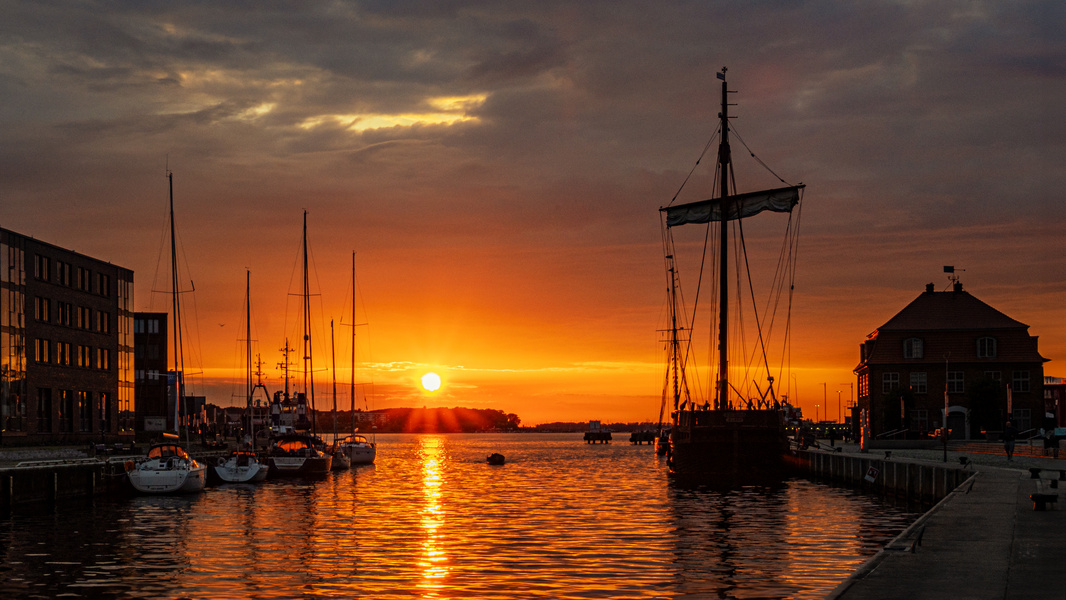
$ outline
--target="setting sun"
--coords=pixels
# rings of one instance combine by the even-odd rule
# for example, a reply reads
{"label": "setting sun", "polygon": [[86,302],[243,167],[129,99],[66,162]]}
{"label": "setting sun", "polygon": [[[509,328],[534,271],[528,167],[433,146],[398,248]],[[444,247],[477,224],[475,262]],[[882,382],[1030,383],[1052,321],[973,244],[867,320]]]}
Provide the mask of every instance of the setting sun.
{"label": "setting sun", "polygon": [[441,387],[441,379],[439,375],[432,372],[424,374],[421,378],[421,382],[424,389],[431,392],[436,391]]}

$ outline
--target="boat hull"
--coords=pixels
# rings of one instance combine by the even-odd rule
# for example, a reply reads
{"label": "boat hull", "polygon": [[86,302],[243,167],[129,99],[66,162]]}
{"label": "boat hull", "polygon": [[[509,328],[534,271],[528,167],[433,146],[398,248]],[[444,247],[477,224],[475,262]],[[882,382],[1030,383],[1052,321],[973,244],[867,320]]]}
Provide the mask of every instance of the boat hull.
{"label": "boat hull", "polygon": [[158,461],[151,461],[137,465],[129,471],[128,477],[131,484],[136,491],[147,494],[166,494],[195,493],[203,490],[206,483],[206,468],[194,460],[187,467],[179,466],[169,467],[165,465],[151,464]]}
{"label": "boat hull", "polygon": [[332,455],[296,457],[286,456],[270,457],[269,462],[269,477],[287,477],[326,476],[332,469]]}
{"label": "boat hull", "polygon": [[227,459],[220,459],[220,464],[212,467],[213,473],[221,483],[254,483],[266,479],[270,468],[267,462],[256,457],[247,457],[231,456]]}
{"label": "boat hull", "polygon": [[683,412],[679,417],[677,426],[670,432],[669,467],[671,475],[680,480],[730,487],[738,485],[780,482],[786,475],[786,463],[784,459],[788,451],[788,442],[784,425],[784,414],[777,410],[699,410]]}
{"label": "boat hull", "polygon": [[366,464],[370,464],[374,462],[376,457],[376,451],[375,447],[368,445],[351,445],[343,447],[350,459],[351,465]]}

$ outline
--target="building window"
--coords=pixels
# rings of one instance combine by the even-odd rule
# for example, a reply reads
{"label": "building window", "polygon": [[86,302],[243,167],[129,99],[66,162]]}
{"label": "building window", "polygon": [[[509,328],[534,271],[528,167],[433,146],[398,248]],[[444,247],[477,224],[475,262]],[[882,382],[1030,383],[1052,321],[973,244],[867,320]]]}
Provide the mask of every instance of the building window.
{"label": "building window", "polygon": [[57,302],[57,323],[61,325],[70,326],[72,321],[72,306],[70,303],[62,302]]}
{"label": "building window", "polygon": [[67,366],[72,365],[71,344],[67,342],[57,342],[56,347],[57,350],[56,355],[56,364]]}
{"label": "building window", "polygon": [[57,261],[57,283],[65,286],[70,287],[71,283],[71,265],[61,261]]}
{"label": "building window", "polygon": [[40,433],[51,433],[52,429],[52,390],[37,388],[37,431]]}
{"label": "building window", "polygon": [[948,393],[964,393],[964,371],[949,371],[947,374],[947,389]]}
{"label": "building window", "polygon": [[1030,380],[1029,371],[1014,371],[1012,374],[1012,379],[1011,388],[1013,392],[1030,392]]}
{"label": "building window", "polygon": [[865,398],[869,396],[869,374],[865,372],[860,374],[858,378],[858,396],[861,398]]}
{"label": "building window", "polygon": [[92,274],[91,270],[82,267],[78,267],[78,288],[83,291],[88,292],[92,292]]}
{"label": "building window", "polygon": [[110,370],[110,354],[109,349],[105,348],[97,348],[97,368],[103,370]]}
{"label": "building window", "polygon": [[157,319],[149,319],[147,322],[147,326],[148,328],[147,333],[152,334],[159,334],[159,329],[160,321]]}
{"label": "building window", "polygon": [[68,390],[60,390],[59,407],[59,431],[63,433],[68,433],[73,432],[74,416],[74,395],[72,391]]}
{"label": "building window", "polygon": [[50,351],[51,345],[49,340],[45,339],[38,339],[40,338],[34,340],[35,359],[36,362],[47,363],[51,361]]}
{"label": "building window", "polygon": [[110,313],[105,311],[97,311],[97,331],[105,334],[110,333]]}
{"label": "building window", "polygon": [[34,275],[36,279],[43,281],[50,281],[50,260],[47,256],[35,255],[34,268]]}
{"label": "building window", "polygon": [[48,298],[36,297],[34,299],[34,315],[36,320],[42,322],[50,322],[50,309],[51,303]]}
{"label": "building window", "polygon": [[900,383],[899,372],[887,372],[883,374],[883,393],[886,394],[898,388]]}
{"label": "building window", "polygon": [[97,293],[104,297],[110,297],[110,276],[102,273],[98,273],[97,278]]}
{"label": "building window", "polygon": [[92,329],[92,310],[88,307],[78,307],[78,327],[88,330]]}
{"label": "building window", "polygon": [[80,345],[78,347],[78,362],[77,366],[81,367],[90,368],[92,365],[92,349],[90,346]]}
{"label": "building window", "polygon": [[92,432],[92,417],[93,407],[91,401],[91,396],[89,392],[83,391],[79,391],[75,393],[78,406],[79,426],[79,432]]}
{"label": "building window", "polygon": [[928,414],[928,410],[924,409],[913,409],[910,411],[911,421],[911,429],[921,432],[929,432]]}
{"label": "building window", "polygon": [[978,358],[995,358],[997,355],[997,343],[996,338],[990,337],[982,337],[977,339],[977,354]]}
{"label": "building window", "polygon": [[928,392],[927,385],[927,372],[912,372],[910,375],[910,387],[913,392],[917,394],[924,394]]}
{"label": "building window", "polygon": [[112,429],[110,425],[112,420],[112,408],[110,400],[110,394],[106,392],[101,392],[99,397],[101,408],[101,432],[111,432]]}
{"label": "building window", "polygon": [[911,359],[921,359],[924,355],[924,348],[923,341],[918,338],[909,338],[904,341],[904,358]]}
{"label": "building window", "polygon": [[1030,409],[1022,409],[1014,409],[1011,417],[1013,421],[1013,424],[1019,432],[1024,432],[1028,431],[1032,428],[1031,413]]}

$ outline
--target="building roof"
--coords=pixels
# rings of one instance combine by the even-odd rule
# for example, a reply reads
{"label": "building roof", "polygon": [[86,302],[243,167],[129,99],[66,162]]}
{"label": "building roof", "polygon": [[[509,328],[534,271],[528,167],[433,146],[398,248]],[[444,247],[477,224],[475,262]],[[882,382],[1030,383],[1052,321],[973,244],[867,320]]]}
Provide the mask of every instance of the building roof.
{"label": "building roof", "polygon": [[938,292],[928,289],[878,329],[879,332],[894,331],[938,331],[984,329],[1029,329],[1027,325],[1009,317],[963,290],[960,283],[956,285],[953,291]]}

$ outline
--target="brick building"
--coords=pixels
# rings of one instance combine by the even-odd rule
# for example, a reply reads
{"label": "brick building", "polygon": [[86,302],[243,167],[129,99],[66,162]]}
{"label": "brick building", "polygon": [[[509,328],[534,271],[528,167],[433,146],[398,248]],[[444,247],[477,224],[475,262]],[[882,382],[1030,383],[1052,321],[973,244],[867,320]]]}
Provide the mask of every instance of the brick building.
{"label": "brick building", "polygon": [[[860,346],[860,362],[856,368],[859,410],[866,410],[871,435],[875,437],[919,437],[932,432],[944,422],[945,394],[948,406],[947,420],[952,437],[958,439],[984,438],[984,432],[999,432],[1009,414],[1022,433],[1041,428],[1044,411],[1043,364],[1046,360],[1039,354],[1037,337],[1028,335],[1028,326],[1007,316],[971,295],[956,280],[951,291],[935,292],[931,283],[924,292],[891,319],[868,336]],[[1008,387],[1012,404],[1008,412]]]}
{"label": "brick building", "polygon": [[168,362],[168,313],[148,312],[136,312],[134,316],[134,334],[135,356],[134,361],[136,409],[136,430],[156,432],[168,430],[175,431],[173,420],[173,410],[169,409]]}
{"label": "brick building", "polygon": [[132,317],[133,271],[0,228],[0,415],[0,428],[4,443],[77,443],[132,437],[134,407]]}

